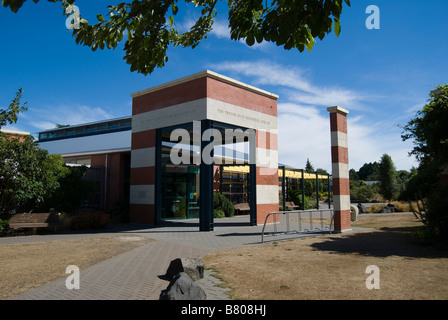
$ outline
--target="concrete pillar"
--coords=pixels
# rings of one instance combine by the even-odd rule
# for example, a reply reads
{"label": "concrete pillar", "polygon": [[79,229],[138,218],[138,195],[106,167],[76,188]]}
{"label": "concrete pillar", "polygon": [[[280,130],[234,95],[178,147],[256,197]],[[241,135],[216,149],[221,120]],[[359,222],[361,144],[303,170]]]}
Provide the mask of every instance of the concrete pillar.
{"label": "concrete pillar", "polygon": [[347,114],[350,112],[340,107],[336,106],[327,108],[330,115],[331,143],[332,166],[333,186],[334,210],[334,228],[335,232],[342,232],[351,230],[350,196],[349,177],[348,149],[347,128]]}

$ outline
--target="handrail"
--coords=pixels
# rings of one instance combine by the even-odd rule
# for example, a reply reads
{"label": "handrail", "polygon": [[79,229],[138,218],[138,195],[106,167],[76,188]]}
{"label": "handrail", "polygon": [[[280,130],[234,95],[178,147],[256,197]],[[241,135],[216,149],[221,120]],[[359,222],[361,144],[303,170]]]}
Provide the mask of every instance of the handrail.
{"label": "handrail", "polygon": [[[268,220],[270,216],[275,215],[284,214],[288,214],[288,218],[286,221],[286,226],[287,230],[283,232],[277,232],[277,222],[275,218],[273,224],[275,229],[272,235],[290,234],[301,233],[309,233],[324,230],[323,219],[323,212],[330,212],[331,214],[330,226],[327,228],[331,234],[332,230],[334,215],[334,209],[311,209],[309,210],[302,210],[282,211],[272,212],[268,214],[265,218],[261,235],[262,237],[261,242],[264,243],[264,237],[266,225]],[[297,213],[299,217],[298,221],[299,225],[299,230],[290,231],[289,218],[289,214]],[[310,230],[306,229],[302,230],[302,222],[301,213],[309,213],[310,222]],[[319,212],[320,214],[320,223],[321,229],[317,228],[313,228],[313,220],[312,213]]]}

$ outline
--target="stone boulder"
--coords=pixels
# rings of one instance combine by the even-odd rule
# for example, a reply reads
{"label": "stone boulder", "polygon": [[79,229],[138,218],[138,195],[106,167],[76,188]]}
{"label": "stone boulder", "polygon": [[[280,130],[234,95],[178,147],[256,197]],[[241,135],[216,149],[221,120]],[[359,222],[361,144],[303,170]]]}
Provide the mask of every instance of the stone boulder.
{"label": "stone boulder", "polygon": [[169,279],[173,279],[178,273],[183,272],[187,274],[195,281],[204,278],[204,264],[202,260],[197,258],[176,258],[178,259],[172,260],[166,272],[165,276]]}
{"label": "stone boulder", "polygon": [[381,211],[381,213],[392,213],[396,212],[396,206],[393,204],[387,204],[386,207],[384,207]]}
{"label": "stone boulder", "polygon": [[366,206],[361,203],[358,203],[357,208],[358,206],[358,210],[360,214],[367,213],[367,209]]}
{"label": "stone boulder", "polygon": [[171,281],[166,290],[163,291],[160,296],[160,300],[206,300],[206,293],[188,274],[184,272],[179,272]]}

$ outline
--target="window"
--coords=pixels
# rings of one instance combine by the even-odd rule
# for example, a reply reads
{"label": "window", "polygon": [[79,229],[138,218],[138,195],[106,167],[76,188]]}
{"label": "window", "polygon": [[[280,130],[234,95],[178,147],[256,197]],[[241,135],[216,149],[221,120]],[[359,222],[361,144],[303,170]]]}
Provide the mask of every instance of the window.
{"label": "window", "polygon": [[122,121],[121,124],[121,128],[130,128],[132,124],[132,121],[130,120],[124,120],[126,121]]}

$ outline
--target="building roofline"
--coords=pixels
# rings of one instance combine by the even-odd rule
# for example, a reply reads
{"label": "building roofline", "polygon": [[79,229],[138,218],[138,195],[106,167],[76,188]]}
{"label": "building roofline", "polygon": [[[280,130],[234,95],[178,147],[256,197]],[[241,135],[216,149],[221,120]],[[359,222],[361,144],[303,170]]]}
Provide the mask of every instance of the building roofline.
{"label": "building roofline", "polygon": [[90,151],[84,151],[69,153],[61,153],[60,155],[64,158],[79,157],[83,157],[97,155],[107,154],[116,153],[120,153],[131,152],[131,148],[118,148],[114,149],[109,149]]}
{"label": "building roofline", "polygon": [[74,125],[70,125],[66,127],[56,128],[39,131],[39,133],[51,132],[54,131],[67,129],[72,128],[82,127],[87,126],[94,125],[102,123],[110,122],[128,119],[132,119],[132,116],[123,116],[125,117],[121,117],[103,120],[95,121],[94,122],[82,123]]}
{"label": "building roofline", "polygon": [[232,85],[263,95],[276,100],[280,97],[275,94],[261,89],[244,83],[234,79],[230,78],[209,70],[205,70],[200,72],[193,74],[164,83],[145,89],[131,93],[132,98],[138,97],[142,95],[157,91],[180,84],[204,77],[208,77],[222,81]]}

